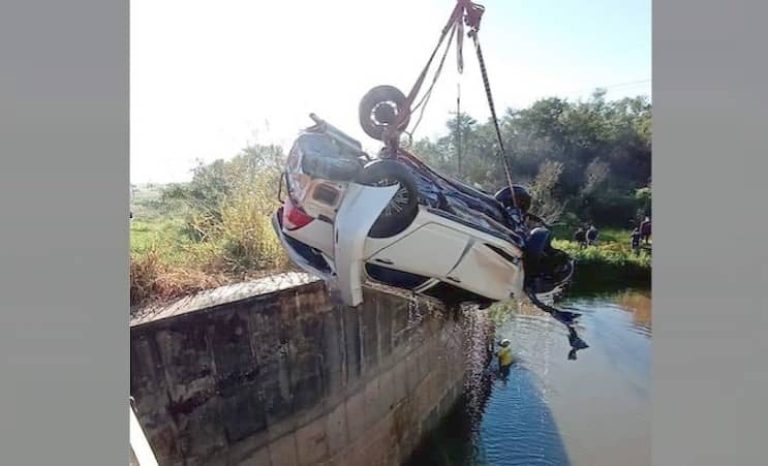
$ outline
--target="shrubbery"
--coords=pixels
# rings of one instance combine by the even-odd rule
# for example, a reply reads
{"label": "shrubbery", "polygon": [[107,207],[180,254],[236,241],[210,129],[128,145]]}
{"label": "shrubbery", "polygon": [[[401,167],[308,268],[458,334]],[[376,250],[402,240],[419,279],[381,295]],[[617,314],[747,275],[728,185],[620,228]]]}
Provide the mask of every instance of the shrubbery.
{"label": "shrubbery", "polygon": [[190,183],[166,187],[162,194],[163,203],[177,205],[176,210],[163,219],[148,223],[137,218],[132,228],[131,281],[131,304],[138,307],[152,300],[165,300],[235,280],[240,280],[286,269],[288,265],[287,259],[270,223],[270,216],[277,208],[276,190],[283,158],[282,149],[274,146],[255,146],[247,149],[232,160],[198,166]]}

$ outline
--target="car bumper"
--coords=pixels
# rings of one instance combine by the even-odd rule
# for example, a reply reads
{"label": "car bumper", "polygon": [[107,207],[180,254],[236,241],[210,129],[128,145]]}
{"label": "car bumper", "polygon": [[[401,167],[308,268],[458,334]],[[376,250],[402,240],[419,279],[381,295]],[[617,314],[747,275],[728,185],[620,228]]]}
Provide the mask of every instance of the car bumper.
{"label": "car bumper", "polygon": [[332,265],[328,263],[328,270],[318,266],[311,256],[309,258],[307,253],[297,246],[302,245],[309,249],[309,246],[304,245],[297,240],[287,237],[283,231],[281,219],[281,211],[279,210],[273,214],[271,219],[273,228],[289,258],[293,263],[306,272],[316,276],[326,281],[333,279],[334,275],[331,269]]}

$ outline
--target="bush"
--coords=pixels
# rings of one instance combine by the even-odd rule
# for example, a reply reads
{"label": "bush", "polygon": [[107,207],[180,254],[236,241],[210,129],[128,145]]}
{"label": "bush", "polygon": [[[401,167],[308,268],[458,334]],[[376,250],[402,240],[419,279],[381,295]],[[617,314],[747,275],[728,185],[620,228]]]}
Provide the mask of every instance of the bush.
{"label": "bush", "polygon": [[270,217],[277,208],[276,202],[265,192],[263,183],[250,188],[242,187],[223,201],[221,208],[221,223],[211,226],[208,236],[210,242],[218,246],[218,252],[228,273],[246,274],[249,270],[282,269],[287,266],[287,257],[272,227]]}
{"label": "bush", "polygon": [[229,161],[219,161],[198,167],[191,183],[171,185],[163,192],[162,201],[178,207],[165,216],[149,217],[147,221],[134,221],[131,226],[131,306],[140,307],[152,302],[163,301],[233,281],[262,276],[271,272],[286,270],[289,266],[287,258],[271,225],[270,217],[278,206],[275,190],[281,164],[281,151],[273,146],[257,147],[247,149],[240,155]]}

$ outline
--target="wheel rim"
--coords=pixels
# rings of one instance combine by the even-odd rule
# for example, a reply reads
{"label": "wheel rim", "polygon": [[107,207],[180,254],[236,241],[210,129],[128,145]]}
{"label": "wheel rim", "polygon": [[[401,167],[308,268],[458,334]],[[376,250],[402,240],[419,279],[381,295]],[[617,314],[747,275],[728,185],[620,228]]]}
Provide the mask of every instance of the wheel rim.
{"label": "wheel rim", "polygon": [[[378,126],[382,126],[392,124],[395,122],[399,113],[398,110],[397,103],[388,99],[387,101],[383,101],[375,105],[371,110],[369,117],[372,122]],[[388,108],[391,114],[387,115],[387,118],[380,120],[378,113],[382,111],[386,112],[385,108]]]}
{"label": "wheel rim", "polygon": [[382,212],[382,216],[392,216],[397,215],[405,211],[407,205],[409,204],[410,198],[408,191],[403,184],[392,178],[384,178],[375,184],[380,187],[391,186],[395,184],[399,184],[399,188]]}

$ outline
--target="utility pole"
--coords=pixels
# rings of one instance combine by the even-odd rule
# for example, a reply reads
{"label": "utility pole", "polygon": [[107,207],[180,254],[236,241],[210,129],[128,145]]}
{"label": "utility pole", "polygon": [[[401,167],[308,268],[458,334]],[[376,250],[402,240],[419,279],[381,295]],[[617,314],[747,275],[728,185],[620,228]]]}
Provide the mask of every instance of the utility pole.
{"label": "utility pole", "polygon": [[458,176],[461,177],[462,169],[461,159],[462,155],[461,150],[461,123],[460,100],[460,83],[457,83],[457,109],[456,132],[457,161],[458,165]]}

